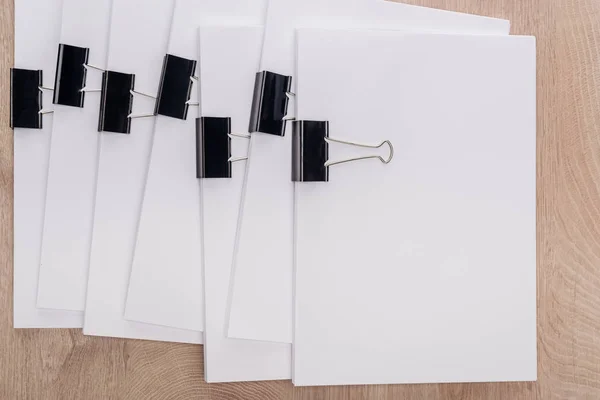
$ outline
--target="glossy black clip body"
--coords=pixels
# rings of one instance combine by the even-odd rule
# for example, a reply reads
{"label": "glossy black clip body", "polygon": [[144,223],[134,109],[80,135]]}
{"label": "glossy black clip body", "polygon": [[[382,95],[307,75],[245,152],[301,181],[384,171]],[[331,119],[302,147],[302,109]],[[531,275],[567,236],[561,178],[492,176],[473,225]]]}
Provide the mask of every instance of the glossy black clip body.
{"label": "glossy black clip body", "polygon": [[284,136],[285,132],[285,122],[284,118],[287,114],[289,99],[287,94],[290,90],[292,81],[292,77],[278,74],[268,71],[263,71],[256,74],[249,128],[249,133],[260,132],[280,136]]}
{"label": "glossy black clip body", "polygon": [[42,116],[40,112],[42,109],[42,93],[40,89],[43,81],[43,74],[41,70],[31,70],[11,68],[10,105],[10,128],[42,129]]}
{"label": "glossy black clip body", "polygon": [[85,93],[81,91],[85,86],[87,71],[84,65],[88,63],[89,49],[60,43],[58,51],[56,74],[55,79],[53,103],[67,106],[80,107],[84,106]]}
{"label": "glossy black clip body", "polygon": [[232,178],[231,146],[231,139],[229,135],[231,132],[231,118],[227,117],[202,117],[196,119],[196,175],[198,179],[223,178]]}
{"label": "glossy black clip body", "polygon": [[135,75],[111,71],[104,71],[102,77],[102,88],[99,117],[98,131],[102,131],[126,134],[130,134],[131,122],[129,116],[132,112],[133,96],[131,92],[134,88],[135,84]]}
{"label": "glossy black clip body", "polygon": [[160,115],[186,120],[189,107],[187,103],[190,99],[193,81],[192,80],[196,67],[197,61],[191,60],[168,54],[164,58],[163,66],[155,110],[155,115]]}
{"label": "glossy black clip body", "polygon": [[292,182],[325,182],[329,181],[329,169],[326,165],[329,155],[329,146],[326,140],[329,136],[329,125],[328,121],[293,121],[292,126]]}

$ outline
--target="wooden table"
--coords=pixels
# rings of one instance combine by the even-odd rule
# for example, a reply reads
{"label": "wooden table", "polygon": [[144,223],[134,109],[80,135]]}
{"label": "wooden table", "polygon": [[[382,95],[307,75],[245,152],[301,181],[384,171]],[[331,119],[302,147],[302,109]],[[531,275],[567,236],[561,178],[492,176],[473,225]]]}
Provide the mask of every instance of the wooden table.
{"label": "wooden table", "polygon": [[555,398],[600,399],[600,0],[408,0],[413,4],[511,19],[513,34],[537,35],[538,87],[538,383],[446,384],[316,388],[294,388],[290,381],[207,385],[203,380],[203,355],[201,346],[90,337],[84,337],[80,330],[12,330],[12,247],[13,157],[12,132],[9,127],[9,69],[13,64],[14,9],[12,0],[1,0],[0,19],[1,54],[0,91],[0,399],[241,399],[245,400],[282,399],[547,399]]}

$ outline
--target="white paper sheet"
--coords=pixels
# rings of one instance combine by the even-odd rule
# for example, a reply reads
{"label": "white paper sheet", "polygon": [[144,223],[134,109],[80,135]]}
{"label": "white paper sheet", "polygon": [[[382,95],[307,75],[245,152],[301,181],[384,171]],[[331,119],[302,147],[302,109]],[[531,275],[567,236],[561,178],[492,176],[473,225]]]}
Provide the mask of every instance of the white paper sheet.
{"label": "white paper sheet", "polygon": [[[201,268],[200,205],[199,183],[196,178],[195,159],[195,119],[199,107],[191,107],[186,121],[162,116],[157,117],[154,141],[145,191],[135,254],[127,301],[126,318],[131,320],[200,331],[203,327],[203,289]],[[167,53],[197,61],[198,47],[198,28],[200,24],[214,21],[263,23],[266,0],[177,0],[169,45]]]}
{"label": "white paper sheet", "polygon": [[[99,135],[97,131],[100,93],[86,93],[84,108],[54,105],[53,123],[48,174],[48,179],[37,305],[41,308],[61,309],[83,311],[85,307],[85,297],[91,240],[97,169]],[[89,64],[105,68],[106,61],[112,0],[100,0],[92,2],[83,2],[79,0],[63,0],[63,10],[60,43],[89,48]],[[86,81],[88,87],[101,88],[101,71],[89,69]]]}
{"label": "white paper sheet", "polygon": [[[329,182],[296,182],[296,253],[293,381],[297,385],[326,385],[445,382],[536,381],[536,63],[535,38],[512,36],[408,35],[386,32],[343,32],[301,31],[298,36],[297,117],[301,120],[329,120],[330,137],[368,143],[390,140],[395,148],[394,159],[386,166],[375,158],[329,167]],[[330,146],[329,161],[346,158],[348,146]],[[386,147],[374,152],[388,158]],[[374,154],[372,149],[362,149],[362,155]]]}
{"label": "white paper sheet", "polygon": [[[41,247],[49,154],[52,128],[52,113],[43,116],[43,130],[14,128],[14,283],[13,288],[14,304],[13,323],[15,328],[74,328],[82,326],[83,313],[77,312],[50,310],[41,310],[36,307]],[[42,70],[44,86],[52,87],[53,83],[60,32],[60,25],[62,9],[62,0],[45,1],[41,0],[20,0],[15,3],[15,68]],[[43,102],[45,109],[52,109],[52,92],[44,91]]]}
{"label": "white paper sheet", "polygon": [[[205,314],[204,336],[205,378],[206,382],[223,382],[291,379],[291,346],[287,344],[231,339],[226,337],[226,308],[238,215],[245,165],[243,161],[232,164],[232,179],[200,179],[201,188],[203,231],[203,255]],[[201,27],[200,36],[201,103],[203,115],[209,117],[231,117],[233,133],[246,134],[252,99],[247,94],[253,91],[256,68],[259,63],[263,32],[263,27],[221,27]],[[247,154],[249,139],[233,138],[231,142],[232,157],[243,157]]]}
{"label": "white paper sheet", "polygon": [[[292,278],[293,186],[290,180],[290,132],[283,137],[258,133],[252,135],[251,148],[244,189],[242,211],[238,236],[236,262],[231,295],[229,336],[233,337],[291,343],[292,337]],[[271,0],[268,10],[261,65],[260,69],[287,75],[294,75],[294,29],[298,27],[332,27],[431,30],[458,33],[505,34],[510,30],[508,21],[480,17],[381,1],[370,0]]]}
{"label": "white paper sheet", "polygon": [[[84,328],[84,334],[93,335],[197,343],[202,341],[202,333],[125,321],[124,314],[127,291],[151,144],[155,117],[132,119],[131,134],[101,133],[97,190]],[[107,70],[135,74],[135,90],[144,93],[157,93],[161,71],[170,29],[174,2],[162,0],[113,0]],[[135,96],[132,110],[135,114],[153,112],[154,106],[152,99]]]}

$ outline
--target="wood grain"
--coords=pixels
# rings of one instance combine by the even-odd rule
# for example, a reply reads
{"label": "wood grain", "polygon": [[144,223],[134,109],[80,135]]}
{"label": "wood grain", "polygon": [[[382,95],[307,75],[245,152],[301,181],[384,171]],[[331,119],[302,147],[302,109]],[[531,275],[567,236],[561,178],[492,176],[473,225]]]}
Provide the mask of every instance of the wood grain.
{"label": "wood grain", "polygon": [[511,19],[513,34],[537,35],[538,54],[538,383],[521,383],[369,386],[364,387],[294,388],[289,381],[277,382],[208,385],[203,382],[202,347],[141,341],[84,337],[79,330],[12,330],[12,217],[13,177],[12,132],[9,128],[9,69],[13,64],[13,0],[0,0],[1,67],[0,72],[0,399],[238,399],[242,400],[297,399],[331,400],[354,399],[600,399],[600,10],[600,2],[596,0],[408,0],[413,4]]}

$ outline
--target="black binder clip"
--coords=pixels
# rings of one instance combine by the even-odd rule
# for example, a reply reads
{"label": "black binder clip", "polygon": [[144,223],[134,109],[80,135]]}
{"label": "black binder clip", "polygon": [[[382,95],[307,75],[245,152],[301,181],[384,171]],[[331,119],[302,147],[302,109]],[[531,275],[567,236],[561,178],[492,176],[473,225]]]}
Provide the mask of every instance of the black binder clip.
{"label": "black binder clip", "polygon": [[[379,159],[382,163],[387,164],[392,161],[394,154],[394,149],[392,144],[388,139],[376,145],[371,145],[336,139],[329,137],[329,121],[314,121],[303,120],[292,122],[292,182],[325,182],[329,181],[329,167],[336,165],[354,161],[369,159]],[[385,159],[377,155],[366,156],[347,159],[336,161],[329,161],[329,143],[333,142],[355,146],[369,148],[380,148],[385,145],[389,145],[389,157]]]}
{"label": "black binder clip", "polygon": [[89,56],[89,49],[60,43],[58,51],[56,74],[55,79],[53,103],[68,106],[78,107],[82,108],[84,104],[85,93],[82,90],[85,86],[87,71],[86,66]]}
{"label": "black binder clip", "polygon": [[225,178],[232,178],[232,164],[239,161],[246,160],[247,157],[232,158],[231,153],[231,139],[235,137],[249,139],[250,135],[235,134],[231,133],[231,118],[227,117],[201,117],[196,119],[196,175],[198,179]]}
{"label": "black binder clip", "polygon": [[167,54],[164,59],[163,66],[157,98],[154,114],[166,116],[186,120],[189,106],[193,104],[189,103],[193,81],[197,79],[194,75],[197,62],[176,56]]}
{"label": "black binder clip", "polygon": [[42,90],[43,74],[41,70],[31,70],[11,68],[10,107],[10,128],[19,128],[42,129]]}
{"label": "black binder clip", "polygon": [[278,74],[267,71],[263,71],[256,74],[249,128],[249,133],[260,132],[280,136],[284,136],[286,122],[285,118],[287,114],[292,77]]}
{"label": "black binder clip", "polygon": [[100,108],[98,129],[99,133],[103,131],[110,132],[128,134],[130,133],[131,123],[130,115],[132,111],[134,84],[135,86],[135,75],[111,71],[104,71],[102,75],[102,83]]}

